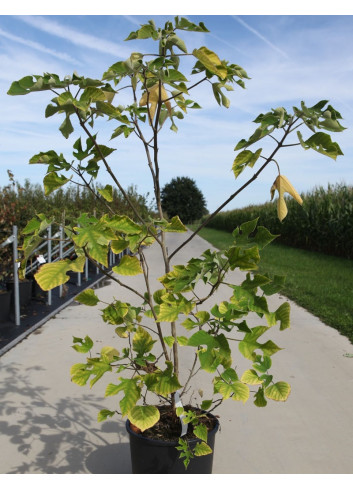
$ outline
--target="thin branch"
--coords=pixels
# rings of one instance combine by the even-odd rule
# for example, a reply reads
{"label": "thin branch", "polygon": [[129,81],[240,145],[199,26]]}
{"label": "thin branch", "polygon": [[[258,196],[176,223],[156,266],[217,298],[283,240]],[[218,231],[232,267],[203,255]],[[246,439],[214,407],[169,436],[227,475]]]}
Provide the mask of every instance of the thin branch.
{"label": "thin branch", "polygon": [[184,387],[181,393],[181,397],[185,392],[187,387],[190,381],[193,376],[193,373],[197,362],[198,356],[196,352],[193,364],[190,370],[189,376],[188,377],[184,385]]}
{"label": "thin branch", "polygon": [[78,170],[75,169],[76,174],[83,180],[84,184],[85,187],[89,189],[96,199],[104,205],[109,211],[113,216],[114,212],[106,201],[97,193],[91,187],[89,182],[87,182],[82,173],[77,169]]}
{"label": "thin branch", "polygon": [[193,239],[196,234],[204,227],[229,203],[240,193],[252,183],[257,178],[270,162],[279,149],[280,149],[289,133],[291,128],[291,123],[286,130],[284,135],[279,143],[272,153],[265,162],[255,174],[243,185],[235,192],[222,204],[202,223],[199,226],[191,235],[191,236],[187,239],[169,255],[169,260],[189,242]]}
{"label": "thin branch", "polygon": [[93,143],[96,149],[108,172],[115,183],[123,195],[125,199],[129,205],[131,209],[139,221],[144,225],[145,225],[144,219],[141,216],[130,199],[128,195],[123,188],[108,164],[96,140],[87,128],[80,115],[78,109],[76,109],[76,113],[79,120],[81,126]]}
{"label": "thin branch", "polygon": [[[209,79],[206,78],[208,77],[204,77],[193,85],[186,89],[188,90],[188,91],[192,89],[203,82]],[[172,96],[167,99],[163,100],[162,103],[164,103],[170,100],[174,99],[180,95],[184,93],[185,92],[180,91],[180,92]]]}
{"label": "thin branch", "polygon": [[[292,128],[291,131],[288,132],[292,132],[305,123],[303,122],[300,123],[295,127]],[[299,118],[299,117],[293,122],[294,124]]]}
{"label": "thin branch", "polygon": [[[157,319],[157,315],[154,309],[148,276],[148,266],[144,255],[141,249],[139,251],[141,267],[142,268],[146,286],[148,297],[148,303],[150,307],[156,323],[158,334],[163,351],[165,357],[167,361],[170,361],[168,353],[164,339],[160,323]],[[144,299],[145,301],[145,296]]]}
{"label": "thin branch", "polygon": [[269,135],[270,137],[275,140],[278,145],[279,143],[279,142],[275,137],[270,134]]}
{"label": "thin branch", "polygon": [[223,398],[220,399],[216,401],[214,401],[215,405],[213,408],[208,410],[208,414],[209,413],[213,411],[221,404],[222,404],[223,400]]}
{"label": "thin branch", "polygon": [[113,271],[106,272],[101,264],[100,264],[92,259],[85,248],[86,247],[82,247],[83,250],[87,259],[93,263],[100,271],[102,273],[109,278],[113,280],[121,286],[125,288],[134,293],[142,299],[145,300],[145,297],[136,290],[123,283],[118,279],[112,275]]}

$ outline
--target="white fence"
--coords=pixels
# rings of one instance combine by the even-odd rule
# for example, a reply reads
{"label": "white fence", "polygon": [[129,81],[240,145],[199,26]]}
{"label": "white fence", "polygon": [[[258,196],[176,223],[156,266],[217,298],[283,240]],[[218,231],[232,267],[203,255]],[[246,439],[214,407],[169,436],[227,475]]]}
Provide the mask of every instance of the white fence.
{"label": "white fence", "polygon": [[[25,275],[32,273],[44,263],[51,263],[69,257],[74,253],[75,249],[71,242],[64,240],[64,236],[63,227],[60,227],[58,232],[52,235],[52,227],[48,226],[44,242],[38,248],[33,251],[31,263],[26,268]],[[7,238],[4,242],[0,244],[0,248],[12,245],[13,252],[14,300],[15,322],[16,326],[20,326],[20,301],[19,280],[18,271],[19,267],[18,254],[18,229],[16,225],[13,226],[13,234]],[[89,261],[86,257],[86,261],[83,273],[77,273],[77,286],[82,286],[82,275],[84,275],[84,280],[88,281],[89,277],[88,272]],[[116,255],[110,249],[108,260],[109,268],[113,266],[121,257],[126,251]],[[47,291],[47,304],[52,306],[52,290]],[[59,296],[62,297],[63,293],[63,286],[59,285]],[[57,244],[53,246],[53,241],[59,240]],[[96,273],[97,275],[100,271],[97,266]]]}

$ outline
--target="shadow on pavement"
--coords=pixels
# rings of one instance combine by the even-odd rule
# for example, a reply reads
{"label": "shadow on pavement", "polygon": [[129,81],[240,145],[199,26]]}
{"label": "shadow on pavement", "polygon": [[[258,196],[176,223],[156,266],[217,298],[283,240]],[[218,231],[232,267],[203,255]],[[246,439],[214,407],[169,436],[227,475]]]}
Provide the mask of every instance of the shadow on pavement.
{"label": "shadow on pavement", "polygon": [[[131,473],[129,445],[125,436],[125,428],[123,423],[110,421],[99,425],[92,416],[92,410],[98,412],[101,408],[100,399],[90,395],[84,395],[78,398],[65,397],[56,399],[51,388],[31,385],[29,378],[43,377],[45,370],[39,366],[24,370],[18,365],[13,365],[3,368],[0,383],[0,442],[2,454],[0,460],[0,473],[20,474],[37,473],[46,474],[109,473]],[[117,443],[111,443],[113,433],[113,438]]]}

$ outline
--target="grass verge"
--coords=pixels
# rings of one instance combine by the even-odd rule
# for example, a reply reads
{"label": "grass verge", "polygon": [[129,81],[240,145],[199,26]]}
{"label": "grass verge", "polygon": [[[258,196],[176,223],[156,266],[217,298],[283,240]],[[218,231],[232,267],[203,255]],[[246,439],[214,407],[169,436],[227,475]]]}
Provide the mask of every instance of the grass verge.
{"label": "grass verge", "polygon": [[[353,261],[346,259],[277,244],[273,242],[261,251],[261,259],[259,272],[286,276],[285,285],[281,293],[319,318],[326,324],[335,328],[353,343]],[[233,240],[230,233],[209,228],[205,228],[198,234],[218,249],[225,249]],[[189,225],[190,229],[196,230],[196,226]]]}

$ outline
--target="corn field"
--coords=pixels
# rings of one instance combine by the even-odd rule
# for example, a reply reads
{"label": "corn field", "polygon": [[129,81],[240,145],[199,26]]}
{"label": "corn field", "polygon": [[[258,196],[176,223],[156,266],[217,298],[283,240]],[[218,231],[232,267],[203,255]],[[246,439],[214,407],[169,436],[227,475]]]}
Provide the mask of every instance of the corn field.
{"label": "corn field", "polygon": [[277,218],[276,202],[268,202],[262,205],[254,205],[221,213],[207,225],[211,228],[232,232],[239,224],[259,217],[258,225],[262,225],[266,227],[274,234],[280,235],[276,242],[295,247],[351,259],[353,258],[353,187],[342,184],[330,185],[326,189],[318,187],[307,193],[301,194],[303,205],[299,205],[291,198],[286,199],[288,214],[282,223]]}

